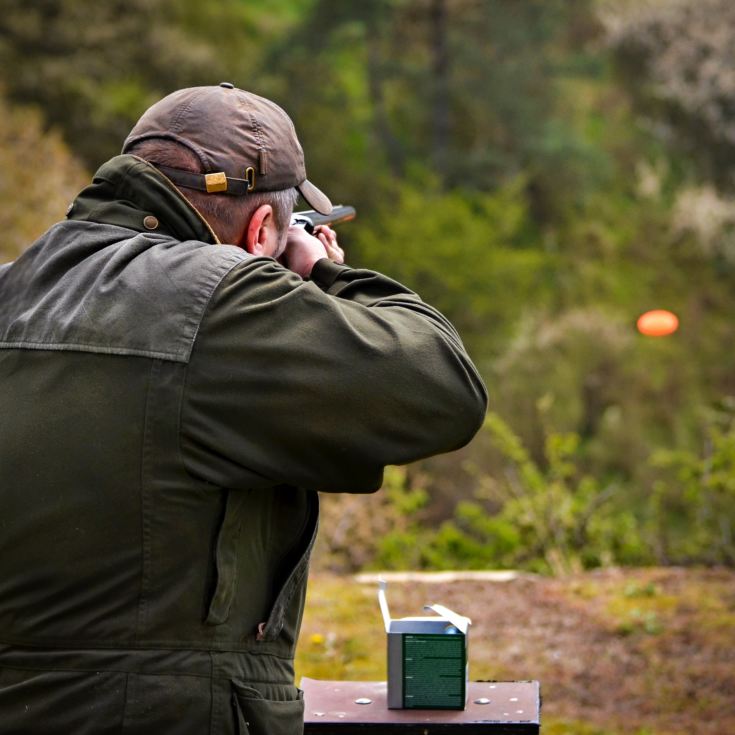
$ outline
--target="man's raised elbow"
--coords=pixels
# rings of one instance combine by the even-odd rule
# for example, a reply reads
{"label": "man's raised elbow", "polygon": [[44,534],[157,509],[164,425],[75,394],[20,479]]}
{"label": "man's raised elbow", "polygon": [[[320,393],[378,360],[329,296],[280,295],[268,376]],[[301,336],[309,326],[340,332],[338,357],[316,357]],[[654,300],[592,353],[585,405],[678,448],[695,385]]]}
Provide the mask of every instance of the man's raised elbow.
{"label": "man's raised elbow", "polygon": [[483,382],[479,378],[466,388],[460,400],[456,402],[458,417],[457,425],[460,430],[460,440],[455,448],[457,449],[464,446],[470,442],[480,430],[484,422],[488,406],[488,394]]}
{"label": "man's raised elbow", "polygon": [[440,390],[436,390],[431,394],[431,419],[423,428],[424,435],[430,441],[436,442],[432,454],[454,451],[463,447],[469,443],[483,426],[488,405],[488,393],[480,377],[475,374],[446,385]]}

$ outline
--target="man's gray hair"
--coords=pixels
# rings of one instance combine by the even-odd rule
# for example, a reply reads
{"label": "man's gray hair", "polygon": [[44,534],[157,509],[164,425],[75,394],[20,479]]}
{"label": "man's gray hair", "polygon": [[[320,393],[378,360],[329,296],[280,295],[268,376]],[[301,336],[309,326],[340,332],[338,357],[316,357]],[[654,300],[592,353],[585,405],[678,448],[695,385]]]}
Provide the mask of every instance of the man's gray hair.
{"label": "man's gray hair", "polygon": [[[210,224],[223,242],[234,243],[241,234],[241,226],[247,222],[258,207],[268,203],[273,209],[274,221],[280,235],[284,238],[299,192],[294,188],[270,192],[259,192],[237,197],[226,194],[212,194],[191,189],[180,188],[181,192],[186,198]],[[203,165],[196,154],[184,145],[168,139],[147,139],[134,144],[127,152],[149,162],[196,173],[205,173]]]}

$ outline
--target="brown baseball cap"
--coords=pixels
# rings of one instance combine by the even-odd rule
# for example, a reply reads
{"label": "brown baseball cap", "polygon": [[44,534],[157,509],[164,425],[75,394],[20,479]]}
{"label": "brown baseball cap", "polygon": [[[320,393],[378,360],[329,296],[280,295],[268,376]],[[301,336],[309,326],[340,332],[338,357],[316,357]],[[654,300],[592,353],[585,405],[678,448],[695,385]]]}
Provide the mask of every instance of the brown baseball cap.
{"label": "brown baseball cap", "polygon": [[213,193],[224,193],[239,196],[254,192],[264,192],[296,188],[308,204],[316,211],[326,215],[332,212],[332,205],[328,197],[307,179],[303,152],[291,120],[282,108],[265,98],[236,88],[231,84],[224,82],[217,86],[206,86],[183,89],[170,94],[149,108],[134,126],[123,145],[122,153],[126,153],[134,143],[148,139],[161,138],[173,140],[192,150],[202,162],[205,173],[199,174],[163,166],[157,167],[177,185]]}

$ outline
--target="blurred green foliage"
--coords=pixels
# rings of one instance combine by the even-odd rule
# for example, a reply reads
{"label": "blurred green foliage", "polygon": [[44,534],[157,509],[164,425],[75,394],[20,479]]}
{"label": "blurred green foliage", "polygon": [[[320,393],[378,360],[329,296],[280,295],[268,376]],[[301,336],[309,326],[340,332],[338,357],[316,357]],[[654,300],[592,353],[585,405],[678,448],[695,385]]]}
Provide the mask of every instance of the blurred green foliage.
{"label": "blurred green foliage", "polygon": [[[393,476],[387,486],[388,514],[396,513],[402,521],[373,541],[371,566],[378,568],[401,569],[473,569],[500,566],[564,575],[612,563],[638,565],[702,563],[732,565],[735,518],[735,420],[725,430],[712,424],[703,452],[660,450],[650,458],[650,464],[662,474],[653,484],[653,492],[632,504],[629,489],[615,478],[603,486],[597,477],[585,472],[579,434],[550,432],[544,439],[543,465],[532,460],[526,447],[500,416],[490,411],[483,430],[500,455],[500,470],[489,474],[476,467],[471,468],[477,479],[475,498],[458,502],[453,517],[433,528],[421,519],[429,497],[424,489],[411,486],[407,475]],[[625,589],[627,598],[655,597],[655,587]],[[654,625],[646,618],[646,630]]]}
{"label": "blurred green foliage", "polygon": [[652,456],[653,464],[661,470],[664,476],[656,481],[650,501],[651,536],[655,539],[659,558],[663,563],[685,564],[694,561],[703,561],[710,564],[735,565],[735,419],[726,430],[716,425],[710,427],[699,453],[687,449],[675,450],[661,449]]}
{"label": "blurred green foliage", "polygon": [[52,223],[62,217],[66,209],[78,191],[86,182],[86,175],[83,167],[73,155],[57,133],[44,133],[42,117],[37,110],[8,106],[0,94],[0,199],[5,203],[0,210],[0,230],[2,237],[0,244],[0,262],[16,257]]}
{"label": "blurred green foliage", "polygon": [[480,568],[497,565],[561,574],[567,574],[610,562],[649,563],[653,556],[645,545],[637,519],[622,497],[623,489],[615,480],[604,486],[595,477],[584,472],[579,463],[580,437],[573,433],[550,433],[544,442],[544,465],[535,462],[517,436],[500,416],[491,412],[486,419],[484,431],[501,456],[502,470],[489,475],[476,468],[477,486],[476,499],[459,502],[453,518],[445,521],[435,530],[423,525],[415,507],[410,509],[415,521],[406,529],[396,530],[382,537],[377,545],[375,563],[378,567],[451,569],[456,568]]}
{"label": "blurred green foliage", "polygon": [[[620,0],[383,0],[361,3],[338,0],[175,0],[134,0],[96,3],[91,0],[3,0],[0,11],[0,80],[6,101],[0,111],[0,187],[5,201],[0,259],[10,259],[57,218],[88,172],[116,153],[132,124],[150,103],[178,87],[228,80],[279,101],[292,115],[305,148],[309,175],[336,200],[356,205],[360,218],[340,232],[351,264],[381,269],[415,289],[454,320],[488,383],[494,413],[480,436],[464,451],[388,475],[385,498],[369,521],[354,498],[336,499],[334,528],[324,524],[338,565],[513,565],[556,570],[616,562],[733,563],[731,430],[712,423],[711,412],[735,396],[735,205],[731,201],[735,139],[732,123],[735,27],[727,0],[683,0],[642,4]],[[636,334],[635,318],[649,308],[669,308],[680,316],[681,330],[664,340]],[[400,497],[417,489],[410,512]]]}

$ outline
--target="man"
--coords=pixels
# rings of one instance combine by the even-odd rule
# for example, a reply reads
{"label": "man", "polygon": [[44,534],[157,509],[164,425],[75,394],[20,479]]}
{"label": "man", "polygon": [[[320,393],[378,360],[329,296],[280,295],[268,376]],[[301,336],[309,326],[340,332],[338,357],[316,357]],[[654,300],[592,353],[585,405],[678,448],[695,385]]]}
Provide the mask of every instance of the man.
{"label": "man", "polygon": [[461,447],[481,425],[486,403],[485,389],[450,323],[405,287],[375,272],[347,268],[333,232],[325,227],[314,237],[288,225],[297,191],[318,211],[331,211],[329,199],[306,179],[302,152],[289,117],[273,103],[227,84],[178,91],[151,107],[134,127],[119,156],[104,164],[68,210],[67,220],[54,226],[16,261],[0,271],[0,733],[59,733],[292,735],[302,730],[303,703],[293,681],[293,656],[303,607],[308,560],[317,525],[317,492],[373,492],[380,487],[384,467]]}

